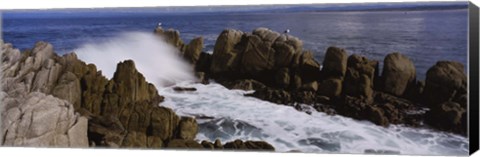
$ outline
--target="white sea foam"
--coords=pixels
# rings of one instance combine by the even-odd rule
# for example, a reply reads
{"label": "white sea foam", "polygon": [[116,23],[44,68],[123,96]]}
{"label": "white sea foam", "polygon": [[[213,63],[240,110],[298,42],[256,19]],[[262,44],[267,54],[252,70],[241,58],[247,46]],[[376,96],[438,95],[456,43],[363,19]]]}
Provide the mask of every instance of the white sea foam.
{"label": "white sea foam", "polygon": [[75,50],[74,50],[80,59],[88,63],[94,63],[102,72],[108,78],[112,78],[115,71],[117,63],[129,59],[134,61],[137,69],[146,77],[147,81],[154,83],[157,87],[161,87],[182,81],[189,80],[193,80],[194,78],[191,72],[192,68],[181,60],[177,52],[178,50],[166,43],[159,37],[150,32],[127,32],[119,35],[105,42],[99,43],[88,43]]}
{"label": "white sea foam", "polygon": [[360,121],[340,116],[330,116],[320,112],[314,112],[310,115],[297,111],[292,107],[272,103],[249,97],[242,96],[248,92],[237,90],[229,90],[218,84],[203,85],[184,82],[178,86],[194,87],[198,90],[194,92],[176,92],[171,88],[161,88],[159,93],[167,98],[163,105],[173,108],[177,113],[182,115],[214,118],[200,119],[200,132],[196,139],[213,141],[218,138],[224,142],[236,139],[249,140],[264,140],[274,145],[277,151],[285,151],[298,150],[303,152],[344,153],[363,153],[368,149],[398,152],[402,154],[429,155],[466,155],[468,151],[468,139],[464,137],[423,128],[412,128],[394,125],[388,128],[378,126],[366,121]]}
{"label": "white sea foam", "polygon": [[[93,63],[109,77],[113,75],[117,63],[126,59],[134,60],[139,71],[144,74],[149,82],[154,82],[160,94],[166,97],[166,101],[160,104],[174,109],[177,114],[189,116],[203,117],[198,119],[200,127],[197,140],[212,140],[219,139],[224,142],[236,139],[249,140],[264,140],[270,143],[279,151],[285,152],[295,150],[304,152],[327,153],[363,153],[368,149],[398,152],[402,154],[429,155],[468,155],[468,139],[464,137],[423,128],[412,128],[400,126],[393,126],[386,128],[378,126],[366,121],[359,121],[340,116],[330,116],[323,113],[313,111],[311,115],[297,111],[292,107],[272,103],[249,97],[242,96],[248,91],[234,90],[229,90],[218,84],[212,83],[207,85],[191,83],[193,79],[189,66],[183,63],[175,53],[175,49],[149,33],[125,33],[105,43],[87,44],[76,50],[80,58],[86,62]],[[176,92],[171,87],[166,87],[166,82],[174,83],[178,86],[195,87],[198,91],[190,92]]]}

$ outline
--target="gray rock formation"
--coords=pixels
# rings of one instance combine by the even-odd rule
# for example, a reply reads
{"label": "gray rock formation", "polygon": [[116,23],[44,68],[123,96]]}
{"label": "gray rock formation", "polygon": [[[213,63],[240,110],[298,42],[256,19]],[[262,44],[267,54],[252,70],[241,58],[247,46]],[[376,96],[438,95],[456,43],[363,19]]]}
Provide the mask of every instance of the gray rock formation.
{"label": "gray rock formation", "polygon": [[[1,129],[2,145],[9,146],[29,146],[52,147],[88,147],[87,128],[88,124],[87,119],[74,112],[74,105],[70,101],[78,101],[79,93],[70,93],[76,92],[79,87],[75,84],[70,84],[70,78],[67,74],[62,77],[61,73],[63,66],[54,59],[53,46],[43,42],[38,42],[32,51],[21,54],[17,49],[13,49],[11,44],[1,44],[1,86],[2,90],[1,107],[1,121],[2,125]],[[69,101],[53,96],[52,93],[57,93],[63,91],[62,95]],[[67,91],[64,89],[71,87],[73,91]]]}

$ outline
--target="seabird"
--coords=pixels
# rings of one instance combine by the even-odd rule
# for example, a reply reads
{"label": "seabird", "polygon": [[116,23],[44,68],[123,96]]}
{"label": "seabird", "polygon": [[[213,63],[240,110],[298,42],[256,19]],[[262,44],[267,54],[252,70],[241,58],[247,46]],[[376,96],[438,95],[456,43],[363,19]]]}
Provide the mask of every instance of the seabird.
{"label": "seabird", "polygon": [[283,32],[286,34],[290,32],[290,31],[291,30],[287,29]]}
{"label": "seabird", "polygon": [[161,27],[162,23],[160,21],[157,25],[157,27]]}

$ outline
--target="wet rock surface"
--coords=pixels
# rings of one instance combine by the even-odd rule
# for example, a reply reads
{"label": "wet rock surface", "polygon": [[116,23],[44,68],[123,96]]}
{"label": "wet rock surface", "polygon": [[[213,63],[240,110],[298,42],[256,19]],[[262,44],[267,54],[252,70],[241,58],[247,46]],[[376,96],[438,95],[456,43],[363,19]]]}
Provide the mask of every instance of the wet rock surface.
{"label": "wet rock surface", "polygon": [[[303,49],[303,45],[301,40],[291,35],[278,33],[267,28],[256,28],[251,33],[232,29],[228,29],[221,32],[217,39],[213,53],[206,61],[202,61],[202,70],[198,70],[226,87],[232,89],[253,90],[254,92],[246,95],[272,102],[292,106],[302,110],[297,104],[301,103],[309,105],[321,112],[326,112],[330,114],[337,114],[361,120],[368,120],[378,125],[385,126],[392,124],[404,124],[410,126],[422,126],[424,123],[438,129],[464,134],[466,114],[462,110],[466,109],[466,78],[462,63],[446,61],[440,61],[428,70],[426,80],[417,80],[416,71],[413,61],[408,57],[399,52],[393,52],[385,56],[382,71],[380,71],[379,62],[354,53],[350,55],[345,49],[333,46],[326,49],[323,62],[316,61],[311,51]],[[433,124],[434,120],[443,120],[451,122],[449,126]],[[445,102],[454,102],[459,105],[453,105]],[[425,108],[431,110],[425,113]],[[448,114],[452,116],[439,116]]]}
{"label": "wet rock surface", "polygon": [[[190,117],[179,117],[172,109],[158,105],[165,99],[157,91],[154,85],[146,81],[144,76],[138,72],[134,62],[130,60],[123,61],[117,64],[117,68],[111,80],[107,79],[96,68],[94,64],[87,64],[77,58],[74,53],[59,56],[53,52],[52,45],[45,42],[38,42],[33,49],[22,53],[9,44],[1,43],[2,73],[1,113],[2,119],[2,145],[7,146],[79,147],[100,147],[161,148],[204,148],[201,144],[194,140],[198,131],[198,125],[195,119]],[[174,44],[181,45],[175,37],[169,41]],[[179,36],[175,31],[168,31],[168,35]],[[180,91],[194,91],[195,89],[179,88]],[[197,55],[199,49],[193,49]]]}

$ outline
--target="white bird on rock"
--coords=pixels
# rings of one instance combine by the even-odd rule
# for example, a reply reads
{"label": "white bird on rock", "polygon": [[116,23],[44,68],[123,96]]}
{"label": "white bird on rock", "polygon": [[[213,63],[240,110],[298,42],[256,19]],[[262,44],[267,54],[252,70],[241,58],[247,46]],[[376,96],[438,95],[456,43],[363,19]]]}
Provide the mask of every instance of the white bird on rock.
{"label": "white bird on rock", "polygon": [[288,29],[287,29],[283,32],[286,34],[287,34],[291,31]]}

